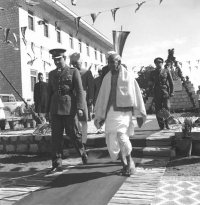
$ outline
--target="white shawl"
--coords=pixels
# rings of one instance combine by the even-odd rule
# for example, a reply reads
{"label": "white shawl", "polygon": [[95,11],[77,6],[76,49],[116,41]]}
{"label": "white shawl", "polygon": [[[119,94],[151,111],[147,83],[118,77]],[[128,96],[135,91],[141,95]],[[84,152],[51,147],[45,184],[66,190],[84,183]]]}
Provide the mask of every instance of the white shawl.
{"label": "white shawl", "polygon": [[[135,80],[133,72],[128,71],[122,66],[120,66],[119,75],[118,77],[116,97],[116,103],[117,107],[133,107],[134,109],[134,115],[135,117],[139,116],[143,118],[143,124],[146,120],[146,111],[144,103],[142,96],[141,91],[136,80]],[[110,70],[104,78],[97,98],[94,110],[95,112],[95,119],[94,123],[97,128],[101,127],[99,123],[102,121],[105,121],[106,117],[107,107],[111,90],[111,77],[112,75]]]}

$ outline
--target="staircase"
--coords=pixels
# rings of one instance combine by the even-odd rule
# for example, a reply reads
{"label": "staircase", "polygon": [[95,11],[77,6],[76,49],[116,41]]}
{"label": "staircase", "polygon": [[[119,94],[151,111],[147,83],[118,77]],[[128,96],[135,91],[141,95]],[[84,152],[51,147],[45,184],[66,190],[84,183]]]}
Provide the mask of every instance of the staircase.
{"label": "staircase", "polygon": [[[172,143],[174,135],[175,135],[173,131],[166,130],[160,131],[158,127],[156,119],[153,120],[148,122],[143,125],[142,129],[140,128],[136,128],[135,131],[135,135],[129,138],[132,144],[132,154],[131,152],[132,157],[140,161],[145,158],[148,159],[164,159],[169,160],[171,156],[172,157],[176,156],[175,148],[173,146],[172,148]],[[109,157],[109,154],[105,143],[105,139],[104,135],[102,135],[97,138],[90,139],[88,139],[87,143],[88,147],[92,148],[87,150],[87,151],[89,158],[89,159],[104,158]]]}

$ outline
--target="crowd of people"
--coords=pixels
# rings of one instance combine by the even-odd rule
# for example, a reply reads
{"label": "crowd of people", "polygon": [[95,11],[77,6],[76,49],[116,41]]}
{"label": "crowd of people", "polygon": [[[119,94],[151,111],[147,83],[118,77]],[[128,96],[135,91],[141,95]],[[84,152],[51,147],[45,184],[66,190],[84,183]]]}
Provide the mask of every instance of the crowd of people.
{"label": "crowd of people", "polygon": [[[134,128],[133,117],[136,118],[139,128],[145,123],[147,116],[143,98],[141,90],[132,72],[127,69],[126,65],[121,62],[121,57],[115,51],[108,52],[107,59],[107,65],[98,69],[99,76],[94,79],[91,70],[83,69],[83,60],[81,54],[76,52],[69,56],[71,64],[67,65],[66,62],[65,49],[53,49],[49,51],[54,61],[56,68],[49,73],[49,80],[48,84],[44,82],[42,73],[38,73],[38,83],[35,84],[34,92],[35,112],[42,117],[48,116],[51,123],[52,135],[52,168],[46,173],[62,172],[62,143],[64,129],[67,136],[69,136],[82,160],[83,164],[87,164],[88,158],[86,151],[88,121],[91,120],[91,108],[93,105],[94,119],[94,123],[97,129],[97,133],[102,133],[102,126],[105,125],[105,135],[107,147],[112,160],[120,159],[123,167],[120,174],[129,176],[135,172],[135,164],[131,157],[132,146],[128,136],[134,135]],[[169,70],[163,68],[163,58],[155,58],[156,69],[151,74],[149,84],[151,94],[154,93],[155,101],[156,113],[163,108],[169,110],[169,97],[173,95],[173,81]],[[157,117],[158,122],[160,129],[164,129],[164,125],[169,130],[169,126],[167,122]]]}

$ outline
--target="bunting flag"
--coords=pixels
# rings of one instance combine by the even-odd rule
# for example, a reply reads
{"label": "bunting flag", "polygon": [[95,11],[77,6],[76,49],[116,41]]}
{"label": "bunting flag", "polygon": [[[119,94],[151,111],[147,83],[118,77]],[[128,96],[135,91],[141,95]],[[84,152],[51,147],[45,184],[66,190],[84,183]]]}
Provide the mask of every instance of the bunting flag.
{"label": "bunting flag", "polygon": [[93,26],[94,24],[94,23],[97,17],[101,12],[97,12],[99,13],[92,13],[90,14],[92,18],[93,22]]}
{"label": "bunting flag", "polygon": [[196,60],[198,63],[199,65],[200,60]]}
{"label": "bunting flag", "polygon": [[15,33],[12,33],[15,40],[15,44],[17,45],[18,39],[17,41],[17,37]]}
{"label": "bunting flag", "polygon": [[182,63],[180,61],[179,63],[181,66],[182,68]]}
{"label": "bunting flag", "polygon": [[76,0],[71,0],[72,5],[75,6],[76,6]]}
{"label": "bunting flag", "polygon": [[58,27],[60,22],[62,21],[55,21],[55,29],[56,31]]}
{"label": "bunting flag", "polygon": [[7,42],[9,33],[10,32],[10,28],[4,28],[4,35],[5,39],[4,42]]}
{"label": "bunting flag", "polygon": [[191,65],[189,68],[191,72]]}
{"label": "bunting flag", "polygon": [[39,20],[37,23],[39,24],[37,25],[45,25],[47,23],[43,20]]}
{"label": "bunting flag", "polygon": [[42,59],[43,47],[44,46],[40,46],[40,51],[41,57]]}
{"label": "bunting flag", "polygon": [[26,46],[27,46],[27,42],[25,36],[25,34],[27,27],[21,27],[22,39],[25,45]]}
{"label": "bunting flag", "polygon": [[146,1],[140,3],[136,3],[138,7],[136,8],[135,13],[140,9],[140,8]]}
{"label": "bunting flag", "polygon": [[31,49],[35,57],[35,50],[34,52],[35,45],[32,41],[31,44]]}
{"label": "bunting flag", "polygon": [[30,6],[34,6],[39,4],[41,3],[29,0],[25,0],[25,3]]}
{"label": "bunting flag", "polygon": [[116,11],[120,8],[113,8],[115,9],[111,9],[111,12],[114,20],[115,22],[115,19]]}
{"label": "bunting flag", "polygon": [[113,31],[113,41],[114,49],[122,58],[122,54],[126,39],[130,32],[128,31]]}
{"label": "bunting flag", "polygon": [[163,0],[160,0],[160,4],[161,4]]}
{"label": "bunting flag", "polygon": [[77,36],[79,28],[79,25],[81,17],[78,17],[74,19],[76,27],[76,36]]}
{"label": "bunting flag", "polygon": [[0,30],[3,29],[2,25],[1,27],[0,25]]}
{"label": "bunting flag", "polygon": [[194,66],[197,68],[198,70],[198,66]]}
{"label": "bunting flag", "polygon": [[9,40],[8,40],[5,42],[15,50],[18,51],[20,49],[18,47],[14,46],[13,42]]}
{"label": "bunting flag", "polygon": [[189,65],[190,65],[190,61],[186,61]]}

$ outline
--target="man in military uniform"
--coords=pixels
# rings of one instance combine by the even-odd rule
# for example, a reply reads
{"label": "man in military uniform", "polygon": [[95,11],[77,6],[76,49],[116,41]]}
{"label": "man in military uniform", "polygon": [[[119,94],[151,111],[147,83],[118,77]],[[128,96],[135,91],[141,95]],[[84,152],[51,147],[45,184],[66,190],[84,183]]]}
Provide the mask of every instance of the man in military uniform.
{"label": "man in military uniform", "polygon": [[[169,70],[163,68],[163,64],[164,60],[161,58],[159,57],[154,60],[155,66],[156,64],[156,69],[152,71],[151,72],[149,84],[150,95],[154,94],[155,106],[155,110],[156,114],[162,109],[164,108],[169,111],[170,107],[170,102],[169,97],[175,96],[174,95],[174,87],[173,80],[171,74]],[[157,120],[160,128],[162,131],[166,125],[167,130],[168,129],[170,129],[167,120],[162,120],[164,119],[157,116]]]}
{"label": "man in military uniform", "polygon": [[82,141],[84,145],[84,147],[86,147],[87,137],[87,132],[88,124],[87,126],[88,117],[89,117],[88,113],[89,105],[90,107],[93,103],[94,99],[94,79],[90,70],[84,69],[82,68],[83,61],[81,56],[80,53],[74,52],[70,57],[70,63],[71,65],[79,70],[81,76],[83,89],[84,90],[85,104],[85,108],[83,111],[83,116],[78,118],[81,124],[82,134]]}
{"label": "man in military uniform", "polygon": [[57,68],[49,73],[48,92],[47,109],[47,113],[51,112],[50,113],[52,133],[52,166],[51,170],[46,173],[50,174],[57,171],[62,171],[62,158],[61,158],[63,134],[64,128],[67,135],[71,138],[78,153],[82,158],[83,163],[86,165],[88,158],[82,143],[81,135],[78,131],[78,121],[77,114],[80,118],[83,114],[84,104],[84,96],[82,84],[81,79],[79,72],[76,68],[71,68],[67,66],[65,62],[66,58],[64,55],[65,49],[53,49],[49,51]]}

